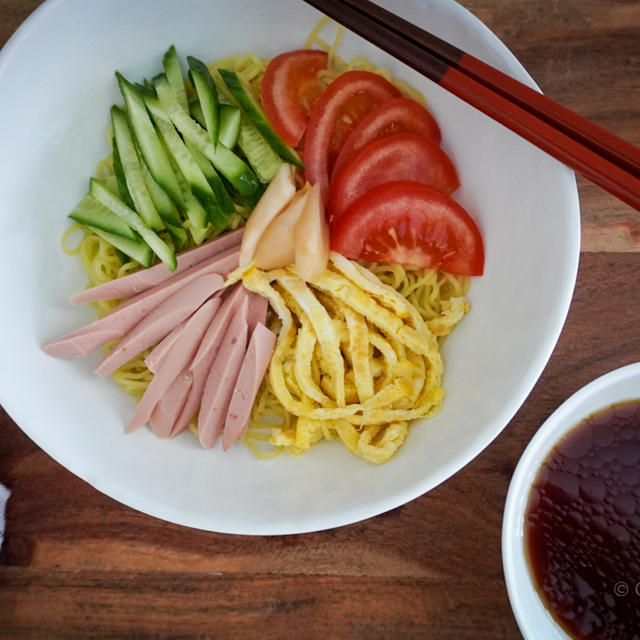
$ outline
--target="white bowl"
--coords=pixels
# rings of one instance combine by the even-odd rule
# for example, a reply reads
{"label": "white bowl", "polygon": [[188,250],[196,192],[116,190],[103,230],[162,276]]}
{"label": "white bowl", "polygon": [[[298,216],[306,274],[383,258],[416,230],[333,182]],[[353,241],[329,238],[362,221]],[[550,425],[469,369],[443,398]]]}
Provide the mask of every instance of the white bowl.
{"label": "white bowl", "polygon": [[[437,418],[413,426],[407,443],[393,460],[380,468],[361,461],[336,443],[322,444],[298,459],[282,456],[267,462],[257,460],[241,445],[226,453],[201,450],[188,432],[171,442],[156,440],[145,428],[126,438],[122,432],[135,404],[114,384],[91,373],[99,356],[71,362],[49,358],[40,349],[45,342],[92,320],[92,309],[70,306],[68,298],[87,284],[78,260],[62,254],[59,240],[68,223],[66,215],[83,195],[96,163],[109,152],[105,134],[111,104],[120,100],[114,77],[115,68],[134,80],[156,74],[167,46],[174,42],[180,54],[211,60],[251,50],[267,57],[300,46],[321,15],[299,0],[225,2],[221,0],[103,0],[49,0],[30,17],[0,53],[0,140],[0,235],[4,240],[0,260],[0,286],[4,305],[0,320],[0,402],[24,431],[57,461],[101,491],[130,506],[163,519],[203,529],[244,534],[284,534],[324,529],[357,521],[390,510],[432,489],[474,458],[499,434],[527,397],[552,352],[565,319],[574,286],[579,254],[579,205],[573,172],[354,34],[347,34],[339,52],[346,58],[363,53],[424,92],[442,129],[444,145],[458,167],[463,187],[455,195],[478,221],[486,243],[486,274],[473,282],[470,299],[474,309],[444,345],[446,403]],[[450,0],[408,1],[388,7],[534,87],[533,81],[501,42],[465,9]]]}
{"label": "white bowl", "polygon": [[517,466],[511,481],[506,501],[502,534],[502,553],[505,578],[511,605],[521,631],[526,640],[570,640],[570,636],[562,630],[545,607],[536,591],[526,558],[523,538],[524,516],[531,488],[543,462],[554,447],[567,433],[592,414],[615,404],[640,398],[640,363],[634,363],[603,375],[576,392],[557,409],[543,424],[527,446]]}

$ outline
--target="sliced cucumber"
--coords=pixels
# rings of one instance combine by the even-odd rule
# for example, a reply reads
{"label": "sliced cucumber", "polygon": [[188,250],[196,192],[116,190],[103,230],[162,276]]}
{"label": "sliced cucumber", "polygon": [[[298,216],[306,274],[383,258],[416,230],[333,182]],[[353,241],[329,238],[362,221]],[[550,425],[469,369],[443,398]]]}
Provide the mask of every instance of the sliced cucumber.
{"label": "sliced cucumber", "polygon": [[235,191],[234,195],[240,202],[251,210],[253,210],[258,202],[262,196],[268,185],[264,184],[261,184],[260,188],[253,194],[249,196],[243,196]]}
{"label": "sliced cucumber", "polygon": [[181,226],[176,226],[166,222],[166,227],[169,234],[172,240],[174,247],[175,252],[179,252],[183,249],[187,242],[187,233],[185,229]]}
{"label": "sliced cucumber", "polygon": [[70,218],[84,225],[94,227],[111,234],[134,241],[140,238],[128,224],[100,202],[90,195],[86,195],[69,215]]}
{"label": "sliced cucumber", "polygon": [[300,159],[296,152],[282,140],[271,126],[264,115],[261,108],[249,91],[241,82],[237,75],[234,71],[223,69],[218,69],[219,74],[236,101],[256,128],[262,135],[271,147],[286,161],[300,168],[304,168]]}
{"label": "sliced cucumber", "polygon": [[112,146],[113,168],[115,177],[116,177],[118,189],[121,197],[127,206],[133,209],[135,207],[127,186],[125,177],[115,137],[112,137]]}
{"label": "sliced cucumber", "polygon": [[185,197],[186,203],[185,214],[190,223],[192,228],[196,228],[200,230],[207,230],[209,215],[198,199],[190,192]]}
{"label": "sliced cucumber", "polygon": [[164,226],[148,190],[144,180],[141,165],[125,113],[118,106],[112,106],[111,111],[111,118],[117,147],[128,191],[134,204],[134,208],[145,222],[150,229],[157,231],[162,230]]}
{"label": "sliced cucumber", "polygon": [[220,127],[219,130],[219,140],[223,145],[229,149],[233,149],[236,145],[240,130],[241,116],[241,112],[239,108],[233,105],[221,104],[219,110]]}
{"label": "sliced cucumber", "polygon": [[204,228],[202,228],[192,224],[190,220],[185,221],[185,227],[189,232],[192,237],[194,244],[199,245],[203,243],[206,239],[212,235],[212,226],[210,225]]}
{"label": "sliced cucumber", "polygon": [[[153,257],[153,253],[149,246],[138,237],[138,240],[131,240],[105,231],[97,227],[86,225],[91,230],[110,244],[119,252],[139,263],[145,268],[151,265]],[[123,263],[127,261],[120,258]]]}
{"label": "sliced cucumber", "polygon": [[115,175],[108,175],[102,178],[97,178],[95,179],[108,189],[116,196],[120,197],[118,185]]}
{"label": "sliced cucumber", "polygon": [[197,93],[209,138],[214,146],[218,144],[219,124],[219,99],[214,81],[206,65],[198,59],[192,56],[188,56],[187,60],[189,67],[190,76]]}
{"label": "sliced cucumber", "polygon": [[209,160],[191,143],[187,140],[186,145],[191,152],[195,160],[207,179],[217,198],[217,200],[223,212],[228,214],[234,211],[234,205],[220,177],[217,173]]}
{"label": "sliced cucumber", "polygon": [[186,110],[188,109],[188,102],[182,69],[176,51],[175,46],[172,44],[163,57],[163,66],[166,77],[174,92],[181,106]]}
{"label": "sliced cucumber", "polygon": [[90,194],[97,200],[113,212],[117,216],[121,218],[133,229],[138,232],[153,251],[171,271],[175,270],[177,265],[175,254],[169,246],[152,230],[148,228],[138,214],[125,205],[123,202],[96,179],[91,179],[90,184]]}
{"label": "sliced cucumber", "polygon": [[179,135],[158,99],[145,96],[145,102],[155,124],[170,154],[190,186],[194,194],[205,202],[212,201],[217,202],[217,198],[206,177],[194,159],[192,154]]}
{"label": "sliced cucumber", "polygon": [[181,217],[175,204],[158,183],[156,182],[143,161],[142,166],[143,175],[145,183],[159,213],[168,229],[168,225],[179,227],[182,223]]}
{"label": "sliced cucumber", "polygon": [[201,126],[201,127],[206,128],[206,123],[203,111],[199,101],[196,100],[190,103],[189,111],[191,115]]}
{"label": "sliced cucumber", "polygon": [[208,214],[202,204],[195,196],[191,190],[186,180],[172,159],[172,165],[178,179],[179,184],[185,203],[185,207],[184,212],[186,219],[183,225],[191,234],[196,244],[199,244],[207,235],[211,229],[208,222]]}
{"label": "sliced cucumber", "polygon": [[190,140],[198,150],[202,153],[212,162],[214,166],[234,187],[241,195],[251,195],[258,189],[259,181],[248,165],[232,152],[222,145],[214,146],[206,133],[195,120],[193,120],[187,112],[181,108],[165,77],[161,76],[155,79],[154,85],[162,106],[182,136]]}
{"label": "sliced cucumber", "polygon": [[181,193],[175,175],[172,171],[170,163],[154,128],[146,108],[142,91],[126,80],[120,73],[116,72],[119,86],[125,101],[128,117],[137,142],[143,157],[150,171],[154,178],[175,202],[180,207],[184,206]]}
{"label": "sliced cucumber", "polygon": [[258,130],[253,125],[245,115],[241,120],[240,129],[237,143],[249,163],[262,183],[270,183],[283,163],[281,158],[267,142]]}

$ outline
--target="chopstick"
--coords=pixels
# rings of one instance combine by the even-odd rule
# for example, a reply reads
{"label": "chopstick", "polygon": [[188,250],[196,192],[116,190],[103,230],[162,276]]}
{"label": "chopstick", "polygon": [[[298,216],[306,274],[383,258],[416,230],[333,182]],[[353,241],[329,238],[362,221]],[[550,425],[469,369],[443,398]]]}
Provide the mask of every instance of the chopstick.
{"label": "chopstick", "polygon": [[309,4],[366,39],[521,136],[633,207],[640,210],[640,149],[469,54],[412,24],[368,0],[304,0]]}

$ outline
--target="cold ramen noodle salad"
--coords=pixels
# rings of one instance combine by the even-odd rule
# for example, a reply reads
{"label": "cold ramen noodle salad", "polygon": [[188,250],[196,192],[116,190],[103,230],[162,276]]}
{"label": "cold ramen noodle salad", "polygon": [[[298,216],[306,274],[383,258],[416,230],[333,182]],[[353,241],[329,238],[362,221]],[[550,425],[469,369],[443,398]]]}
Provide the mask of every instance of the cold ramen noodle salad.
{"label": "cold ramen noodle salad", "polygon": [[[224,450],[241,440],[263,459],[284,452],[298,456],[323,439],[341,441],[351,452],[375,464],[388,461],[406,440],[412,420],[437,414],[443,400],[440,344],[470,308],[465,297],[471,277],[483,274],[483,242],[474,220],[450,195],[460,186],[456,169],[440,144],[440,129],[426,107],[422,95],[363,57],[346,62],[336,54],[342,30],[330,45],[319,36],[326,19],[317,26],[303,47],[266,61],[251,53],[206,64],[188,55],[186,74],[174,46],[166,52],[159,76],[134,82],[115,72],[124,104],[112,107],[109,137],[112,153],[99,164],[87,193],[69,216],[76,222],[63,235],[63,250],[81,257],[90,285],[71,300],[95,305],[100,319],[44,346],[53,357],[82,357],[102,348],[105,354],[95,372],[111,376],[138,401],[126,431],[145,425],[158,437],[170,438],[189,428],[206,449],[221,441]],[[76,231],[83,236],[75,248],[69,246]]]}

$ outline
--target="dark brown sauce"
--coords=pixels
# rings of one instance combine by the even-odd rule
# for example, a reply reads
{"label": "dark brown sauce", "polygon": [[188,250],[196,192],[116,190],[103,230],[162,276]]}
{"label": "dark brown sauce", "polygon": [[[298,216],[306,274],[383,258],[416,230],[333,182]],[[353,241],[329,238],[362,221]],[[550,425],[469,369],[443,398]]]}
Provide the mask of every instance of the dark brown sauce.
{"label": "dark brown sauce", "polygon": [[555,619],[568,634],[579,640],[640,640],[640,400],[616,405],[591,416],[582,422],[561,440],[544,462],[532,487],[525,516],[524,540],[530,568],[539,595]]}

